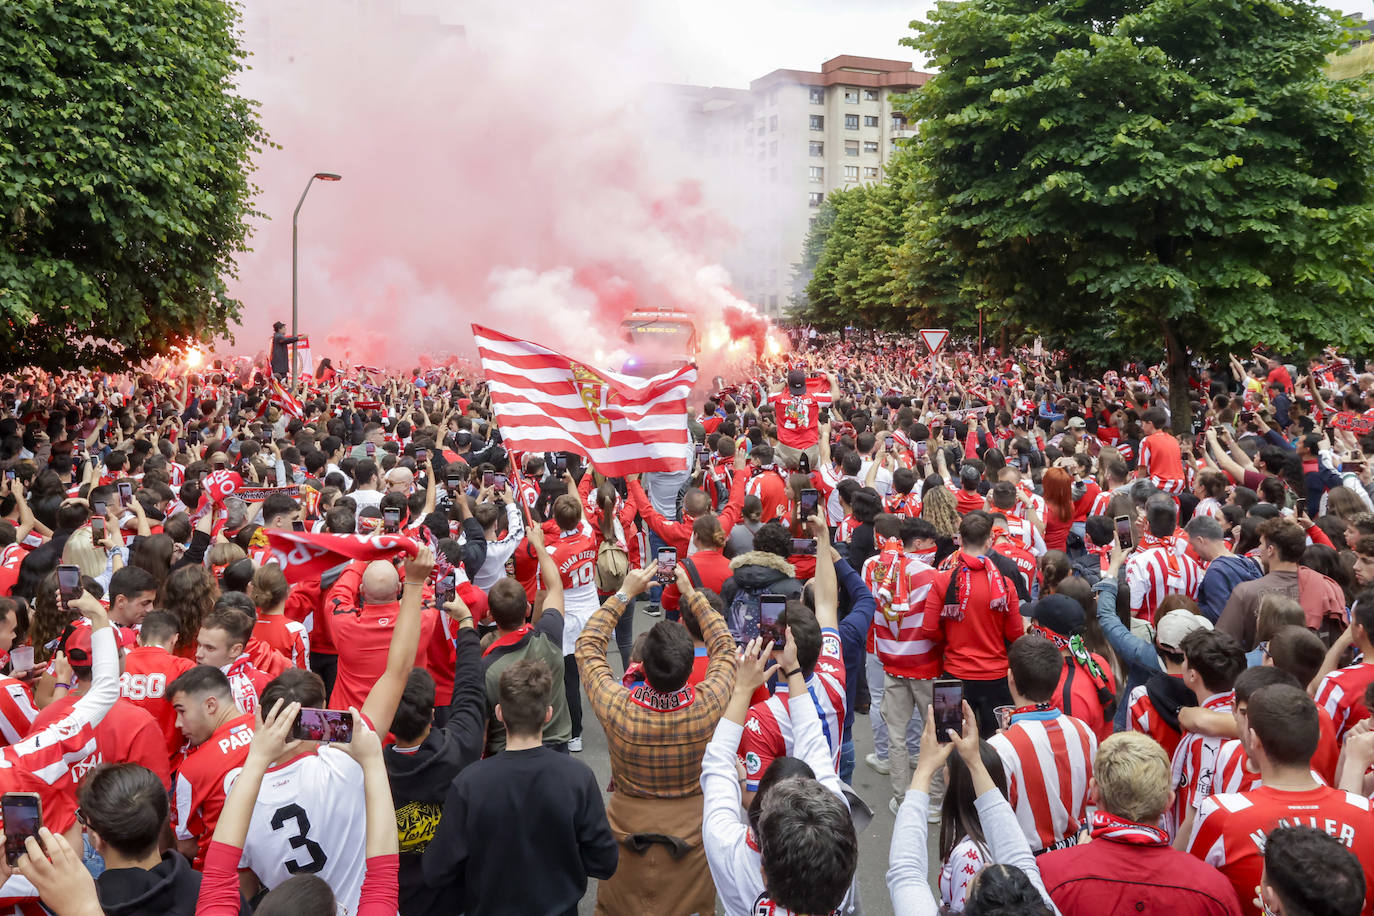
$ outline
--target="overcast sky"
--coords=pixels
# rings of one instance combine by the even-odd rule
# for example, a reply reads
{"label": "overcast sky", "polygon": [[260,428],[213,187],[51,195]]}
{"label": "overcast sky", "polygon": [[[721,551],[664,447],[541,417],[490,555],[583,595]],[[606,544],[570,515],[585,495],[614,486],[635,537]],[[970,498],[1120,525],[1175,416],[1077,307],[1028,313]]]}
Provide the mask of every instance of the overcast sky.
{"label": "overcast sky", "polygon": [[[842,53],[907,60],[921,66],[917,53],[896,43],[909,32],[909,21],[923,16],[935,3],[924,0],[901,2],[894,0],[791,0],[658,0],[655,6],[679,51],[668,72],[658,78],[691,83],[740,87],[774,69],[785,68],[817,70],[823,61]],[[1344,0],[1336,8],[1374,18],[1374,0]]]}

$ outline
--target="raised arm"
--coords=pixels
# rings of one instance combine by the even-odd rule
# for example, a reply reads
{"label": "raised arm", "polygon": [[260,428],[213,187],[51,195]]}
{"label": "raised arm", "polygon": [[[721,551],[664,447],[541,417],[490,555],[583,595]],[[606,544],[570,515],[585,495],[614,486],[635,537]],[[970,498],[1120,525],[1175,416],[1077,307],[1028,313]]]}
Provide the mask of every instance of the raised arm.
{"label": "raised arm", "polygon": [[526,536],[538,559],[541,581],[546,593],[545,600],[539,605],[539,614],[546,607],[555,608],[561,612],[565,611],[564,602],[564,590],[560,573],[552,556],[546,547],[543,529],[537,524],[531,524],[526,531]]}
{"label": "raised arm", "polygon": [[416,555],[405,563],[403,592],[395,627],[388,652],[386,670],[370,689],[361,711],[379,734],[386,734],[389,730],[411,669],[416,659],[422,627],[422,608],[423,590],[435,564],[434,554],[430,548],[421,547]]}
{"label": "raised arm", "polygon": [[817,542],[817,558],[814,585],[815,615],[821,628],[838,629],[838,593],[834,557],[829,540],[829,531],[823,518],[818,514],[809,519],[813,535]]}

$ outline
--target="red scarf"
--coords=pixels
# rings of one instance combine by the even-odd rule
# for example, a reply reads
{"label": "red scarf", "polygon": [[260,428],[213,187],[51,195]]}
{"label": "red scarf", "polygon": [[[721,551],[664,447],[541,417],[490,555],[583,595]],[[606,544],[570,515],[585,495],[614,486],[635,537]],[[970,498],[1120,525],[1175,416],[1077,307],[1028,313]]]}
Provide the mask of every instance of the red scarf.
{"label": "red scarf", "polygon": [[1154,826],[1130,821],[1101,810],[1096,810],[1090,815],[1089,824],[1090,833],[1093,839],[1106,839],[1133,845],[1163,847],[1169,844],[1168,836],[1165,832]]}
{"label": "red scarf", "polygon": [[490,654],[498,648],[509,646],[516,644],[533,630],[532,625],[526,624],[516,630],[502,636],[492,642],[483,652],[483,658]]}
{"label": "red scarf", "polygon": [[671,712],[681,710],[693,704],[695,697],[694,688],[689,685],[674,693],[662,693],[652,688],[646,683],[631,690],[629,695],[631,700],[639,706],[658,712]]}
{"label": "red scarf", "polygon": [[946,593],[943,616],[958,620],[966,619],[975,571],[982,574],[987,578],[989,596],[988,605],[992,611],[1006,611],[1008,602],[1005,579],[988,556],[974,557],[960,551],[957,556],[957,562]]}
{"label": "red scarf", "polygon": [[895,620],[900,614],[898,608],[905,609],[909,604],[910,597],[908,584],[905,574],[905,557],[901,539],[889,538],[883,542],[879,556],[874,568],[874,579],[875,595],[882,614],[889,620]]}
{"label": "red scarf", "polygon": [[1168,570],[1172,574],[1178,574],[1180,570],[1179,560],[1176,550],[1176,539],[1172,536],[1160,538],[1147,532],[1142,535],[1139,545],[1141,552],[1159,547],[1163,549]]}
{"label": "red scarf", "polygon": [[1089,554],[1097,556],[1099,560],[1100,572],[1104,574],[1108,571],[1110,564],[1111,545],[1104,546],[1100,547],[1092,544],[1087,544],[1087,550]]}

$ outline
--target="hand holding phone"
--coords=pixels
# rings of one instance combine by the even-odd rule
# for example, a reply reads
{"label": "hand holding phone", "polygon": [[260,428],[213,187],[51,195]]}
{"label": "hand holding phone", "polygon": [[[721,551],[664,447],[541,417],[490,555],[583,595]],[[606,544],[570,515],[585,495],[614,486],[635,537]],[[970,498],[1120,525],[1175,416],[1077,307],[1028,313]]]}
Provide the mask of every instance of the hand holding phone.
{"label": "hand holding phone", "polygon": [[785,641],[785,630],[780,624],[780,618],[786,606],[787,597],[776,595],[763,595],[759,597],[760,607],[759,636],[766,642],[772,641],[775,649],[780,648]]}
{"label": "hand holding phone", "polygon": [[657,560],[657,568],[655,580],[666,585],[674,581],[678,557],[678,551],[674,548],[662,548],[658,551]]}
{"label": "hand holding phone", "polygon": [[350,712],[337,710],[313,708],[301,708],[288,735],[290,739],[296,740],[335,743],[350,743],[353,738],[353,720]]}
{"label": "hand holding phone", "polygon": [[36,793],[21,792],[11,792],[0,796],[0,816],[3,820],[6,864],[11,867],[15,866],[26,851],[24,842],[31,836],[37,838],[42,825],[41,800]]}
{"label": "hand holding phone", "polygon": [[65,612],[71,610],[70,602],[80,597],[82,592],[80,567],[73,565],[60,565],[57,569],[59,598],[60,605]]}
{"label": "hand holding phone", "polygon": [[933,709],[937,742],[942,743],[951,742],[950,729],[956,734],[962,734],[963,726],[963,683],[956,679],[935,679],[933,686]]}
{"label": "hand holding phone", "polygon": [[1127,551],[1132,550],[1134,546],[1131,522],[1129,516],[1118,516],[1114,519],[1116,530],[1116,534],[1118,543],[1121,549]]}

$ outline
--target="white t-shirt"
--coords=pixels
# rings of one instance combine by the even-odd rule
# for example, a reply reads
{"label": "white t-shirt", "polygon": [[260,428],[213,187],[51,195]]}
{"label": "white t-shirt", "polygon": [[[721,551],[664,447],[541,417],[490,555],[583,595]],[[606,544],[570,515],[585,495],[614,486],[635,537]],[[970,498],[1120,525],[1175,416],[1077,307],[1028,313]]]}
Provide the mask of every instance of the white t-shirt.
{"label": "white t-shirt", "polygon": [[298,873],[316,874],[330,885],[340,906],[348,913],[356,913],[365,871],[365,809],[362,767],[344,752],[327,745],[266,773],[257,797],[240,865],[253,871],[265,887],[271,889]]}
{"label": "white t-shirt", "polygon": [[353,499],[358,512],[366,508],[373,508],[378,507],[384,494],[380,491],[376,490],[356,490],[346,495]]}

